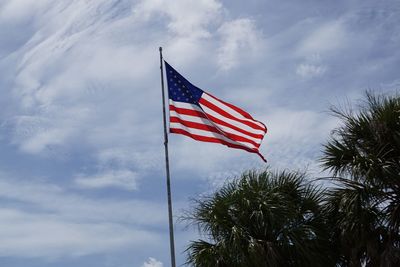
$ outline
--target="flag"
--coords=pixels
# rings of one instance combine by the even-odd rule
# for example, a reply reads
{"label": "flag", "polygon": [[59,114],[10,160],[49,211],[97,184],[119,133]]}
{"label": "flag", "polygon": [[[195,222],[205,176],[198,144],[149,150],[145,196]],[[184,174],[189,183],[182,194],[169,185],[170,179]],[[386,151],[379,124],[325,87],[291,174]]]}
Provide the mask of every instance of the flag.
{"label": "flag", "polygon": [[170,132],[172,133],[185,135],[199,141],[218,143],[234,148],[241,149],[257,154],[265,161],[264,157],[258,152],[263,138],[267,131],[266,125],[252,118],[250,114],[235,106],[219,99],[193,85],[181,75],[165,61],[166,73],[169,96],[169,114]]}

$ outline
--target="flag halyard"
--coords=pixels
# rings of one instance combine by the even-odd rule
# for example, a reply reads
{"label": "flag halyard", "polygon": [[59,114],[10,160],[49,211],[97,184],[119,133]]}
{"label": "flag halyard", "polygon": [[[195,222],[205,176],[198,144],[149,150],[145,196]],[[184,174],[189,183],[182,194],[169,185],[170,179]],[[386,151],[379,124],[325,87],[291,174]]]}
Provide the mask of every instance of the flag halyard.
{"label": "flag halyard", "polygon": [[185,135],[199,141],[217,143],[225,145],[229,147],[245,150],[249,152],[258,154],[264,161],[266,161],[259,151],[261,143],[267,131],[267,127],[262,123],[256,120],[249,114],[243,110],[231,104],[221,100],[202,90],[192,84],[181,75],[165,61],[169,97],[170,123],[170,132],[172,133]]}

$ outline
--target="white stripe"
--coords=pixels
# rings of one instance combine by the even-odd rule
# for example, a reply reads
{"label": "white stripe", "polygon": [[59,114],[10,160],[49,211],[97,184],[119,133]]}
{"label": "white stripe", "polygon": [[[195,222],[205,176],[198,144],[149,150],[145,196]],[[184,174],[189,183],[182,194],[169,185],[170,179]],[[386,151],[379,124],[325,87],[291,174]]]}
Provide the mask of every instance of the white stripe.
{"label": "white stripe", "polygon": [[242,146],[248,148],[257,150],[259,149],[252,144],[247,142],[245,142],[235,141],[217,133],[204,130],[187,127],[186,126],[179,123],[170,123],[170,129],[181,129],[187,131],[188,133],[200,136],[206,137],[210,137],[218,139],[229,143]]}
{"label": "white stripe", "polygon": [[253,144],[246,142],[234,141],[220,134],[213,132],[187,127],[186,126],[179,123],[170,123],[170,129],[181,129],[187,131],[188,133],[197,135],[205,137],[211,137],[219,139],[227,142],[232,144],[239,145],[252,149],[258,149]]}
{"label": "white stripe", "polygon": [[170,99],[169,102],[172,105],[178,108],[182,108],[198,111],[204,113],[202,109],[198,106],[197,105],[183,102],[176,102]]}
{"label": "white stripe", "polygon": [[[181,102],[176,102],[172,100],[170,100],[170,104],[178,108],[182,108],[190,110],[194,110],[202,113],[205,114],[207,113],[224,121],[231,124],[250,133],[256,134],[265,135],[265,131],[259,130],[257,130],[247,125],[242,123],[225,117],[207,107],[203,106],[204,110],[197,106],[197,105]],[[229,132],[233,131],[238,132],[228,126],[224,126],[215,122],[211,120],[209,120],[220,128],[221,128],[221,130]],[[257,142],[257,144],[261,143],[262,139],[263,138],[257,138],[251,137],[245,134],[246,133],[241,133],[241,136],[248,138]],[[231,129],[230,131],[227,129]]]}
{"label": "white stripe", "polygon": [[199,123],[207,125],[216,127],[220,130],[227,133],[232,134],[233,134],[246,138],[255,142],[260,145],[262,139],[260,138],[255,138],[251,136],[245,134],[241,132],[235,130],[229,127],[224,126],[201,117],[177,113],[176,111],[171,110],[170,113],[170,117],[176,117],[181,119],[185,121]]}
{"label": "white stripe", "polygon": [[206,93],[203,93],[201,97],[202,98],[215,105],[231,115],[236,118],[250,122],[251,122],[258,125],[263,128],[265,128],[265,126],[259,122],[254,120],[249,119],[245,117],[241,114],[230,107],[226,105],[222,102],[218,100],[212,96]]}
{"label": "white stripe", "polygon": [[176,111],[170,110],[170,117],[177,117],[185,121],[192,122],[200,123],[203,124],[211,126],[215,126],[215,124],[213,122],[206,118],[195,116],[188,115],[184,114],[177,113]]}
{"label": "white stripe", "polygon": [[178,108],[182,108],[192,110],[198,111],[202,113],[209,114],[219,119],[246,131],[254,134],[258,134],[265,135],[265,131],[255,129],[243,123],[225,117],[216,112],[209,108],[203,105],[202,104],[202,108],[196,105],[182,102],[176,102],[170,99],[170,104]]}
{"label": "white stripe", "polygon": [[245,124],[232,119],[226,117],[221,115],[221,114],[203,105],[202,104],[202,108],[206,114],[207,116],[208,114],[210,115],[217,118],[230,124],[246,131],[250,133],[257,134],[265,135],[265,131],[259,130],[257,128],[257,130]]}

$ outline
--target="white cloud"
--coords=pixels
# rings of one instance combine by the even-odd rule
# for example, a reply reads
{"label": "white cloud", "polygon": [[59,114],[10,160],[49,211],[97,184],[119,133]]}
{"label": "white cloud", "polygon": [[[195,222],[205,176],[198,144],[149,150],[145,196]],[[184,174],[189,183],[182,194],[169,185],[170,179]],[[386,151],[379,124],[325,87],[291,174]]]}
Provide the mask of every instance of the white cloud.
{"label": "white cloud", "polygon": [[165,17],[168,19],[163,21],[168,32],[166,36],[159,37],[158,43],[154,44],[164,46],[165,51],[168,51],[169,58],[174,58],[175,64],[189,64],[199,58],[203,58],[210,55],[207,47],[210,46],[209,42],[214,33],[214,27],[222,22],[224,18],[223,8],[222,4],[216,0],[177,0],[173,1],[163,0],[144,0],[134,7],[133,11],[136,21],[155,21]]}
{"label": "white cloud", "polygon": [[0,245],[0,255],[3,256],[23,258],[36,257],[43,257],[51,259],[68,256],[73,257],[112,251],[122,247],[133,246],[137,247],[146,245],[150,246],[158,243],[160,239],[158,235],[149,231],[133,229],[119,224],[103,222],[99,223],[86,223],[69,221],[57,215],[25,212],[20,210],[12,209],[0,209],[0,238],[2,241]]}
{"label": "white cloud", "polygon": [[247,19],[239,19],[227,22],[226,22],[220,27],[218,31],[221,36],[221,42],[218,55],[218,64],[220,69],[224,70],[228,70],[234,67],[242,60],[246,58],[251,58],[260,54],[263,46],[263,40],[261,34],[257,29],[253,20]]}
{"label": "white cloud", "polygon": [[[15,70],[17,74],[13,81],[14,114],[7,124],[13,134],[10,139],[23,152],[38,155],[46,155],[53,150],[72,152],[84,148],[95,159],[99,160],[98,173],[111,162],[118,161],[117,169],[126,169],[128,165],[140,169],[134,176],[138,177],[145,168],[159,168],[159,157],[154,155],[162,123],[148,118],[154,118],[159,106],[159,92],[158,69],[157,46],[163,43],[176,64],[186,63],[209,51],[204,47],[223,18],[222,4],[214,0],[190,1],[141,1],[136,5],[115,1],[75,1],[62,1],[57,4],[49,2],[46,6],[46,12],[35,18],[35,29],[30,33],[32,37],[21,47],[15,51],[16,61]],[[118,174],[105,173],[91,179],[81,178],[78,184],[88,186],[120,186],[128,181]],[[140,32],[151,22],[161,18],[169,32],[161,31],[144,38],[145,33]],[[110,15],[115,8],[123,10],[114,17]],[[110,157],[110,150],[117,151],[118,156]],[[125,13],[126,6],[130,7],[131,13]],[[111,182],[110,176],[117,178],[115,182]],[[136,186],[131,183],[131,189]],[[108,153],[108,159],[104,156]]]}
{"label": "white cloud", "polygon": [[137,174],[129,170],[107,170],[107,171],[100,173],[92,175],[86,176],[88,175],[79,175],[75,178],[75,182],[79,187],[86,188],[93,188],[116,187],[129,190],[133,190],[137,189]]}
{"label": "white cloud", "polygon": [[[25,204],[19,208],[23,208],[27,205],[45,213],[53,214],[65,219],[67,221],[92,222],[127,223],[133,226],[153,225],[157,225],[165,221],[164,214],[165,209],[163,204],[149,201],[134,199],[127,200],[115,198],[91,198],[85,197],[54,184],[37,181],[23,182],[16,179],[8,179],[0,178],[0,198],[9,200],[16,204],[20,203]],[[2,177],[10,176],[6,174],[1,174]]]}
{"label": "white cloud", "polygon": [[317,160],[319,155],[321,142],[322,144],[329,135],[330,131],[337,125],[338,121],[336,117],[327,117],[327,113],[317,112],[310,110],[299,110],[281,109],[277,108],[268,115],[268,127],[269,131],[266,136],[264,149],[268,159],[270,160],[270,164],[276,168],[302,169],[307,166],[314,171],[319,169]]}
{"label": "white cloud", "polygon": [[171,1],[165,0],[143,0],[134,9],[134,15],[143,19],[148,20],[155,16],[159,16],[161,14],[167,15],[170,19],[168,23],[168,29],[179,36],[191,36],[195,38],[208,37],[210,36],[210,32],[206,29],[208,25],[214,22],[222,12],[222,4],[215,0],[201,0],[197,1],[193,0],[188,1],[184,0]]}
{"label": "white cloud", "polygon": [[79,133],[80,129],[79,127],[81,122],[85,122],[91,114],[91,111],[89,107],[78,107],[78,106],[67,108],[49,106],[42,116],[42,114],[34,115],[24,115],[16,116],[13,121],[14,132],[13,143],[19,145],[21,150],[27,153],[39,154],[47,150],[45,149],[52,146],[61,146],[68,142]]}
{"label": "white cloud", "polygon": [[[132,148],[120,147],[111,147],[106,149],[101,150],[96,156],[100,166],[110,166],[108,165],[117,166],[121,168],[128,168],[131,166],[135,165],[137,169],[143,171],[154,170],[158,168],[160,163],[164,157],[162,153],[155,154],[154,151],[148,149],[140,151],[140,150]],[[162,152],[161,141],[159,151]]]}
{"label": "white cloud", "polygon": [[268,115],[270,137],[267,141],[273,142],[291,139],[294,143],[306,138],[310,140],[315,140],[316,137],[321,136],[321,132],[329,131],[334,124],[335,126],[337,121],[335,118],[325,119],[327,114],[310,110],[299,110],[281,109],[277,109],[272,113]]}
{"label": "white cloud", "polygon": [[308,55],[318,53],[324,53],[333,51],[337,50],[347,44],[346,39],[347,41],[348,36],[345,25],[342,20],[335,20],[324,24],[316,29],[303,40],[300,45],[297,52],[301,55]]}
{"label": "white cloud", "polygon": [[144,263],[143,263],[142,267],[163,267],[163,263],[151,257]]}
{"label": "white cloud", "polygon": [[321,65],[316,65],[305,63],[301,63],[303,64],[298,65],[296,69],[296,74],[297,74],[304,78],[310,78],[317,77],[323,75],[326,71],[326,67]]}
{"label": "white cloud", "polygon": [[309,56],[305,57],[305,61],[302,63],[297,65],[296,70],[296,74],[303,78],[307,78],[305,79],[321,76],[325,74],[327,70],[327,66],[323,65],[321,56],[318,52]]}
{"label": "white cloud", "polygon": [[[36,155],[57,157],[61,154],[73,155],[76,151],[84,150],[95,162],[95,174],[78,171],[74,181],[80,188],[95,188],[116,187],[133,190],[138,188],[138,179],[148,171],[161,169],[161,120],[153,120],[159,106],[159,91],[158,70],[157,46],[164,43],[169,56],[174,58],[174,64],[180,65],[189,63],[197,58],[209,55],[209,48],[218,46],[210,39],[216,35],[221,36],[220,57],[229,68],[233,67],[242,56],[235,56],[239,49],[247,49],[246,56],[252,55],[259,46],[259,34],[252,20],[242,19],[222,23],[225,19],[222,3],[214,0],[190,1],[143,1],[129,6],[131,11],[111,18],[109,8],[123,8],[120,4],[103,0],[86,2],[74,1],[47,4],[46,12],[35,18],[35,29],[30,40],[15,52],[17,74],[13,83],[14,113],[6,125],[13,134],[10,139],[22,152]],[[156,32],[147,37],[141,31],[160,17],[168,31]],[[208,56],[208,63],[215,64],[215,59]],[[203,166],[210,161],[204,160]]]}
{"label": "white cloud", "polygon": [[[227,166],[231,165],[230,172],[234,172],[248,168],[252,161],[260,164],[264,163],[259,156],[253,153],[250,153],[243,150],[229,148],[223,145],[211,143],[199,142],[181,135],[174,135],[170,137],[170,154],[171,168],[180,172],[189,173],[189,174],[179,176],[185,179],[209,179],[210,177],[214,177],[221,172],[226,172]],[[233,161],[235,161],[235,166],[231,166]]]}
{"label": "white cloud", "polygon": [[[14,103],[11,116],[7,118],[4,128],[13,134],[7,138],[23,152],[35,155],[60,157],[60,155],[73,154],[75,150],[86,151],[94,159],[112,149],[125,152],[119,154],[119,161],[129,161],[131,167],[139,164],[148,159],[147,165],[156,168],[153,144],[155,140],[152,136],[157,133],[161,125],[160,121],[148,120],[144,113],[150,116],[157,111],[154,106],[159,107],[159,90],[152,90],[159,87],[159,81],[152,78],[157,75],[157,49],[148,45],[142,45],[133,33],[129,35],[125,33],[140,27],[140,23],[132,23],[135,19],[131,14],[127,17],[122,14],[111,19],[112,8],[124,8],[123,3],[113,6],[113,1],[61,1],[56,4],[52,3],[45,5],[47,11],[35,18],[34,29],[27,29],[32,36],[28,41],[14,52],[16,64],[8,66],[16,74],[12,82],[12,97],[8,101]],[[128,178],[127,173],[111,171],[94,177],[81,177],[78,184],[88,187],[123,186],[130,189],[136,188],[137,177],[142,173],[131,173]],[[113,157],[106,161],[103,156],[99,161],[98,173],[108,166]],[[127,164],[121,164],[116,167],[123,171]],[[139,171],[145,170],[144,164],[138,167]],[[120,31],[124,34],[116,35],[116,31]],[[122,155],[127,160],[121,160]]]}
{"label": "white cloud", "polygon": [[6,21],[19,22],[23,20],[27,20],[33,14],[43,10],[49,4],[50,0],[43,0],[39,1],[33,0],[14,0],[10,1],[6,1],[1,3],[0,16],[0,20]]}
{"label": "white cloud", "polygon": [[[0,255],[16,257],[37,257],[51,259],[62,257],[72,257],[113,251],[118,250],[151,247],[157,246],[160,242],[161,236],[159,232],[154,230],[146,230],[146,227],[158,227],[166,223],[166,205],[153,202],[133,199],[128,200],[110,197],[92,198],[82,196],[63,187],[30,178],[30,182],[24,182],[18,179],[2,178],[11,176],[5,173],[0,173],[0,198],[3,204],[0,210],[0,237],[2,241],[0,245]],[[179,202],[175,202],[176,206],[180,206]]]}

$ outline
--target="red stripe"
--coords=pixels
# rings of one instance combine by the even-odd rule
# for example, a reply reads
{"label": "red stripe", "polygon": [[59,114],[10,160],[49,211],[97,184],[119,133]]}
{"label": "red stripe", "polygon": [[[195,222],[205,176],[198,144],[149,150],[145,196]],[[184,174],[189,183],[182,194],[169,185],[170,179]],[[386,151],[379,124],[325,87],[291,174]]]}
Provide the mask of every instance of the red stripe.
{"label": "red stripe", "polygon": [[202,112],[192,109],[180,108],[176,107],[171,104],[170,103],[169,108],[170,110],[175,111],[180,114],[187,115],[195,116],[203,118],[207,118],[206,114],[205,114]]}
{"label": "red stripe", "polygon": [[207,95],[222,103],[231,108],[246,118],[253,120],[254,120],[250,114],[239,108],[218,98],[208,93],[207,94]]}
{"label": "red stripe", "polygon": [[265,132],[267,132],[267,128],[265,124],[260,121],[254,119],[250,114],[243,110],[235,106],[220,99],[208,93],[206,93],[207,95],[224,104],[231,108],[246,118],[250,119],[261,124],[265,127]]}
{"label": "red stripe", "polygon": [[170,133],[181,134],[187,136],[195,140],[206,142],[219,143],[227,146],[232,148],[241,149],[259,155],[264,162],[268,161],[262,156],[258,150],[254,149],[254,150],[238,145],[232,144],[222,140],[216,138],[208,137],[192,134],[184,130],[180,129],[170,128]]}
{"label": "red stripe", "polygon": [[228,127],[234,130],[238,131],[251,137],[256,138],[262,140],[264,136],[265,135],[259,134],[257,134],[251,133],[243,129],[226,122],[213,116],[209,114],[206,116],[212,121],[218,124],[220,124],[224,126]]}
{"label": "red stripe", "polygon": [[230,124],[211,115],[207,115],[199,111],[183,108],[178,108],[170,104],[170,110],[172,110],[180,114],[186,115],[195,116],[203,118],[208,118],[213,122],[217,123],[230,128],[237,131],[249,136],[255,138],[262,140],[264,136],[265,135],[251,133],[243,129],[236,126]]}
{"label": "red stripe", "polygon": [[261,145],[251,140],[246,138],[242,136],[240,136],[230,133],[228,133],[220,129],[219,128],[204,124],[182,120],[181,118],[175,117],[170,117],[170,122],[180,123],[181,124],[187,127],[197,129],[218,133],[225,136],[229,139],[240,142],[245,142],[249,143],[258,148]]}
{"label": "red stripe", "polygon": [[220,130],[215,127],[205,124],[195,122],[191,122],[183,120],[181,118],[173,116],[174,117],[170,117],[170,122],[173,123],[179,123],[187,127],[196,129],[208,131],[216,133],[223,134]]}
{"label": "red stripe", "polygon": [[209,137],[193,134],[186,131],[182,129],[170,128],[170,132],[172,133],[185,135],[199,141],[207,142],[218,143],[225,145],[229,147],[246,150],[246,151],[259,154],[258,150],[249,148],[244,146],[233,144],[230,143],[220,139],[213,137]]}
{"label": "red stripe", "polygon": [[242,119],[237,118],[228,113],[212,103],[203,98],[200,98],[199,103],[209,108],[225,117],[242,123],[252,128],[260,130],[265,131],[265,128],[258,125],[252,122],[247,121]]}

